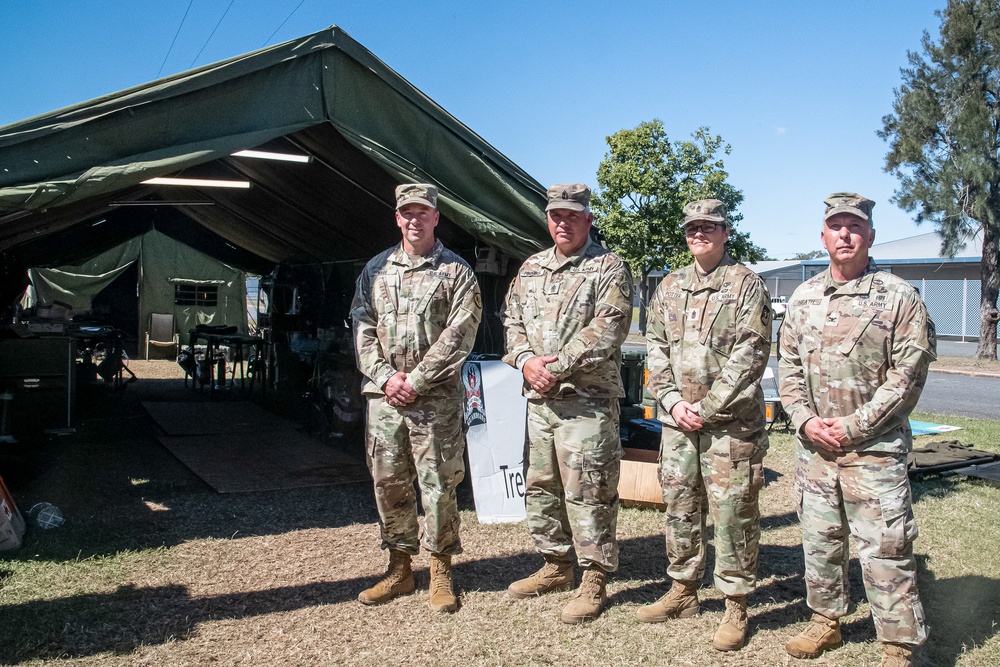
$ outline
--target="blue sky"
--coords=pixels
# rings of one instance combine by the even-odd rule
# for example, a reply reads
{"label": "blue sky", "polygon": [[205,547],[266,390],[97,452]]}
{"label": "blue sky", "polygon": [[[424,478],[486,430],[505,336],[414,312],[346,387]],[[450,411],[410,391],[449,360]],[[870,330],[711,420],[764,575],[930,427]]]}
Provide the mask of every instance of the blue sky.
{"label": "blue sky", "polygon": [[898,182],[882,171],[887,145],[874,134],[891,105],[908,50],[918,50],[924,29],[936,36],[944,0],[901,0],[824,2],[747,0],[568,2],[507,0],[503,2],[278,0],[0,0],[0,126],[181,71],[337,25],[544,184],[578,180],[594,186],[597,165],[607,151],[606,135],[660,117],[671,139],[682,139],[704,124],[733,146],[726,163],[732,183],[745,193],[743,228],[775,258],[818,248],[822,199],[833,190],[857,191],[875,200],[876,243],[931,231],[889,201]]}

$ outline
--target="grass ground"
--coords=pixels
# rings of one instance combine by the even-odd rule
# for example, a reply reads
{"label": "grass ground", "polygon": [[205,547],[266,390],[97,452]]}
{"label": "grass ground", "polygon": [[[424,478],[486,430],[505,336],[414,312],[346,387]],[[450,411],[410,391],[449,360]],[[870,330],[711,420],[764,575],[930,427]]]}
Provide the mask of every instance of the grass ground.
{"label": "grass ground", "polygon": [[[418,592],[377,608],[362,607],[355,597],[385,569],[371,493],[367,485],[228,495],[214,493],[156,443],[154,427],[138,404],[140,381],[95,414],[74,440],[39,443],[37,450],[3,458],[0,469],[23,509],[43,499],[61,506],[68,520],[60,529],[30,531],[21,550],[3,553],[0,562],[0,663],[23,665],[468,665],[794,665],[782,645],[806,623],[800,537],[792,500],[792,437],[774,434],[761,506],[764,516],[759,588],[751,600],[751,643],[734,655],[713,652],[709,642],[723,610],[719,595],[706,579],[702,616],[655,626],[636,622],[633,610],[665,593],[661,512],[624,508],[620,515],[621,567],[609,584],[610,606],[598,620],[582,626],[566,626],[557,619],[568,592],[520,602],[506,596],[505,586],[539,566],[523,524],[479,525],[466,487],[462,490],[464,555],[456,559],[456,581],[462,593],[462,608],[454,615],[435,615],[427,608],[427,556],[416,559]],[[922,534],[916,544],[921,591],[932,631],[921,665],[991,666],[1000,664],[999,488],[952,476],[914,482],[915,510]],[[879,655],[856,561],[851,568],[855,613],[845,620],[845,647],[802,665],[878,665]],[[955,424],[965,429],[949,436],[1000,453],[1000,423],[922,414],[917,419]]]}

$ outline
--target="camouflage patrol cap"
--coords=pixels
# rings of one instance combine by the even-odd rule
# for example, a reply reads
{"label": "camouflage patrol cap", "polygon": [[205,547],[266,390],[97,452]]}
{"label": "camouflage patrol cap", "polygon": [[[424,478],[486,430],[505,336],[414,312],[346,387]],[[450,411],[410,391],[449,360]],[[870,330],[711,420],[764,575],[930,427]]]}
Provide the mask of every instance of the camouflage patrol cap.
{"label": "camouflage patrol cap", "polygon": [[546,207],[546,212],[556,209],[566,209],[578,211],[586,210],[590,203],[591,191],[589,187],[583,184],[575,183],[557,184],[550,187],[547,192],[548,203]]}
{"label": "camouflage patrol cap", "polygon": [[846,192],[838,192],[829,195],[824,201],[827,207],[824,216],[824,221],[839,213],[847,213],[863,219],[869,222],[873,225],[872,212],[875,202],[856,193]]}
{"label": "camouflage patrol cap", "polygon": [[684,217],[681,227],[691,222],[702,220],[710,222],[725,223],[727,219],[727,207],[723,201],[715,199],[706,199],[691,202],[685,205],[683,209]]}
{"label": "camouflage patrol cap", "polygon": [[434,185],[415,183],[400,184],[395,188],[396,204],[397,210],[410,203],[418,203],[437,209],[437,204],[438,190]]}

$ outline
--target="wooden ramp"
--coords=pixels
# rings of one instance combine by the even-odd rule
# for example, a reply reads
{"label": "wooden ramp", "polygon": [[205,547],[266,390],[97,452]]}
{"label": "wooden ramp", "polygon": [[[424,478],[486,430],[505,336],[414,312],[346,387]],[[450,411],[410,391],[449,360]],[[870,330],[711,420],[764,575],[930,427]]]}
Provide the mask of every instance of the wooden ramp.
{"label": "wooden ramp", "polygon": [[297,431],[294,423],[266,412],[253,404],[244,402],[190,403],[143,402],[144,406],[167,435],[157,438],[167,449],[205,482],[220,493],[263,491],[354,483],[370,479],[365,462],[315,440]]}

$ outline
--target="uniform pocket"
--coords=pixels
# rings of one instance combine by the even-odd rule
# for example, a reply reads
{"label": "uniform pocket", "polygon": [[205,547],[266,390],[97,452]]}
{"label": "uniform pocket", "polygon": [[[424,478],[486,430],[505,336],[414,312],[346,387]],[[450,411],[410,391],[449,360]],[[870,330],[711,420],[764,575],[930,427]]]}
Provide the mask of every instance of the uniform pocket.
{"label": "uniform pocket", "polygon": [[579,496],[586,503],[605,504],[611,501],[617,493],[617,489],[619,478],[619,466],[618,461],[623,457],[623,451],[620,445],[616,448],[609,450],[592,450],[583,452],[580,461],[580,481]]}
{"label": "uniform pocket", "polygon": [[901,493],[889,496],[879,497],[882,516],[882,529],[879,553],[881,558],[898,558],[906,554],[909,547],[917,536],[917,529],[909,499],[909,487],[904,487]]}
{"label": "uniform pocket", "polygon": [[754,442],[732,438],[730,441],[730,459],[733,464],[743,461],[747,461],[753,458],[757,447]]}
{"label": "uniform pocket", "polygon": [[878,371],[886,362],[888,356],[885,352],[885,343],[889,333],[880,320],[877,312],[867,312],[859,320],[853,329],[837,349],[840,353],[849,357],[852,361],[861,365],[872,371]]}

